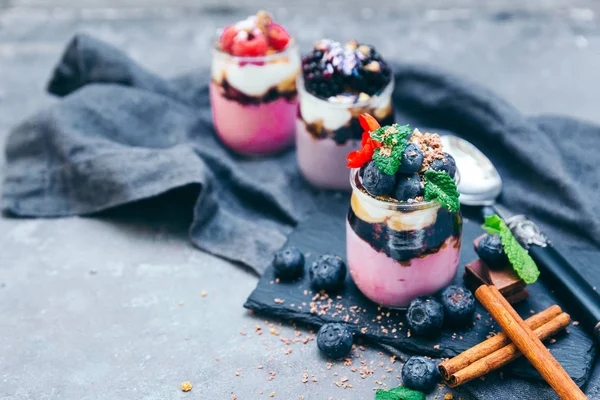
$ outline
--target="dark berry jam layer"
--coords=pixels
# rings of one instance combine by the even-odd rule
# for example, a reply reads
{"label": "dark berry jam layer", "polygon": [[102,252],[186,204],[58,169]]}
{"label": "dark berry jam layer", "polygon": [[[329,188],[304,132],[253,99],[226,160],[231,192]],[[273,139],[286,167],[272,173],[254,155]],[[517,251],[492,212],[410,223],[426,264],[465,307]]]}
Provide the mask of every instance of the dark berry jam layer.
{"label": "dark berry jam layer", "polygon": [[[358,120],[358,115],[353,115],[349,122],[345,125],[335,130],[326,129],[322,123],[317,122],[315,123],[311,123],[304,121],[299,107],[298,109],[298,118],[303,120],[305,123],[307,132],[316,139],[323,139],[330,138],[340,145],[344,144],[349,140],[361,140],[363,131]],[[394,124],[394,113],[390,110],[389,114],[379,120],[379,121],[382,126]]]}
{"label": "dark berry jam layer", "polygon": [[393,259],[401,263],[408,262],[412,259],[435,253],[441,249],[448,238],[452,237],[456,239],[455,246],[460,245],[460,237],[462,229],[462,218],[460,213],[453,213],[444,208],[438,209],[436,222],[422,229],[407,231],[397,231],[390,228],[385,222],[377,223],[366,222],[359,218],[350,206],[348,217],[349,224],[356,234],[378,252],[382,252]]}
{"label": "dark berry jam layer", "polygon": [[280,98],[283,98],[289,102],[295,102],[297,99],[297,92],[295,89],[291,90],[281,91],[275,86],[271,88],[262,96],[250,96],[240,91],[229,84],[226,78],[220,83],[213,82],[218,88],[220,94],[227,99],[235,101],[242,105],[259,105],[259,104],[272,102]]}
{"label": "dark berry jam layer", "polygon": [[302,68],[305,88],[310,93],[320,98],[324,99],[346,93],[363,94],[370,96],[378,94],[392,81],[392,72],[389,66],[373,46],[358,43],[352,40],[343,45],[338,42],[325,39],[317,42],[311,52],[302,58]]}

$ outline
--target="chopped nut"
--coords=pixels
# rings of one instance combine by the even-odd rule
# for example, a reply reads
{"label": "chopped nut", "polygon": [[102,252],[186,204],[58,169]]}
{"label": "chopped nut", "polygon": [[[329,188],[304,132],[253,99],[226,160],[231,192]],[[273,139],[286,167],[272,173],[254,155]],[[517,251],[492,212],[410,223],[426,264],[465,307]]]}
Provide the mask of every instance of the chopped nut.
{"label": "chopped nut", "polygon": [[181,383],[181,390],[185,392],[192,390],[192,386],[191,382],[187,381]]}
{"label": "chopped nut", "polygon": [[372,61],[364,67],[364,69],[373,72],[379,72],[381,69],[380,63],[376,61]]}

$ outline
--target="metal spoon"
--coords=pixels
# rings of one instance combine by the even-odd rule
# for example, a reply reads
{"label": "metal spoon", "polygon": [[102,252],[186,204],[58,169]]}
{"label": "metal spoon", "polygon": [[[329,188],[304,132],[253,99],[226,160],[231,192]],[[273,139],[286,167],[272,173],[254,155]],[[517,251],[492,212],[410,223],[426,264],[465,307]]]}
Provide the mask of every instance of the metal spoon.
{"label": "metal spoon", "polygon": [[460,180],[458,187],[460,194],[460,202],[465,205],[476,206],[491,206],[494,210],[507,224],[518,241],[525,247],[540,269],[540,277],[548,284],[567,306],[572,313],[578,316],[583,327],[600,342],[600,295],[552,245],[536,224],[523,215],[513,215],[501,206],[495,204],[496,199],[502,191],[502,179],[489,159],[473,145],[464,139],[450,135],[446,135],[441,137],[444,149],[455,158],[457,168],[460,172]]}

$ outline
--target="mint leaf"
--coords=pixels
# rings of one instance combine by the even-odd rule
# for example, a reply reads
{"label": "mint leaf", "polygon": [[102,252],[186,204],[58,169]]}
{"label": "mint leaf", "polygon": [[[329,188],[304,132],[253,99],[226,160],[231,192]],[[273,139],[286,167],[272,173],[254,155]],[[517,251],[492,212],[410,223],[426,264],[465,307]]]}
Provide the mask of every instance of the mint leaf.
{"label": "mint leaf", "polygon": [[497,215],[496,214],[492,216],[486,216],[484,225],[481,227],[485,230],[490,234],[500,234],[501,232],[502,226],[504,223],[502,219]]}
{"label": "mint leaf", "polygon": [[400,386],[394,389],[386,390],[377,390],[375,396],[375,400],[425,400],[425,395],[421,392],[413,390]]}
{"label": "mint leaf", "polygon": [[520,278],[527,284],[532,284],[538,279],[540,272],[532,258],[529,255],[526,249],[522,247],[503,220],[497,215],[485,218],[485,223],[483,227],[488,233],[493,234],[499,233],[501,238],[502,244],[505,252],[512,267]]}
{"label": "mint leaf", "polygon": [[449,211],[454,212],[458,211],[460,206],[458,199],[459,195],[454,179],[450,175],[445,172],[431,170],[427,170],[425,176],[424,197],[426,201],[439,200]]}
{"label": "mint leaf", "polygon": [[386,146],[376,149],[373,155],[372,159],[379,170],[389,175],[394,175],[397,171],[400,165],[402,155],[407,145],[405,141],[405,143],[394,146]]}
{"label": "mint leaf", "polygon": [[370,133],[370,138],[383,144],[383,146],[375,150],[372,158],[379,170],[389,175],[394,175],[397,171],[400,165],[402,156],[408,144],[407,138],[412,132],[409,125],[399,126],[397,123],[392,125],[379,128]]}
{"label": "mint leaf", "polygon": [[412,131],[409,125],[402,125],[394,124],[392,125],[384,126],[375,130],[370,133],[371,138],[388,146],[395,146],[402,143],[407,141],[406,139],[411,135]]}

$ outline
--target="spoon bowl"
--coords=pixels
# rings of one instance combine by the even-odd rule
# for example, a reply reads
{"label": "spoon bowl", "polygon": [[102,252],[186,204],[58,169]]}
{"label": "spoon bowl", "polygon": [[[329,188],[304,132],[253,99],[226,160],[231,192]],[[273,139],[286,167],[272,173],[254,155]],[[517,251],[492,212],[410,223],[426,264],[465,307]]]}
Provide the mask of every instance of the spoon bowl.
{"label": "spoon bowl", "polygon": [[458,183],[458,190],[460,194],[460,203],[465,205],[476,206],[492,206],[502,190],[502,180],[499,174],[491,162],[482,152],[469,142],[456,136],[450,135],[444,135],[441,138],[444,149],[455,159],[457,168],[460,173],[460,180]]}

